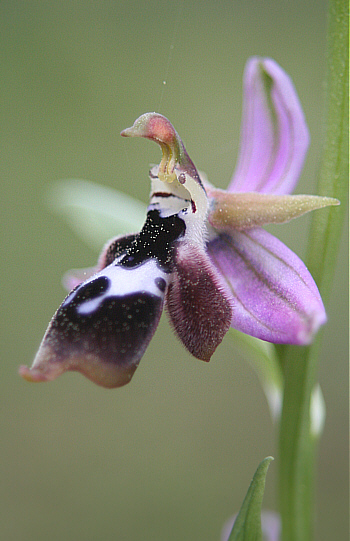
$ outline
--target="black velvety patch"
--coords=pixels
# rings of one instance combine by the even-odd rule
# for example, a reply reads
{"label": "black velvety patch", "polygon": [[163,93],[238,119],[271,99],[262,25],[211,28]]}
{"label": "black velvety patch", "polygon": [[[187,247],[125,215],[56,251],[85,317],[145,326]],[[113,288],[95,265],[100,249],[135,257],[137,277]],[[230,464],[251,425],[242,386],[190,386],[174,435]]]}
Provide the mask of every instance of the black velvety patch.
{"label": "black velvety patch", "polygon": [[184,221],[176,215],[162,218],[158,210],[150,210],[147,215],[146,221],[140,233],[136,235],[130,235],[114,241],[108,248],[104,265],[107,266],[113,262],[116,258],[124,254],[123,258],[117,264],[127,268],[133,268],[142,264],[151,258],[155,258],[164,272],[171,272],[171,262],[174,242],[184,235],[186,227]]}
{"label": "black velvety patch", "polygon": [[165,292],[166,286],[166,282],[163,278],[159,277],[158,276],[155,280],[155,283],[158,288],[161,292]]}
{"label": "black velvety patch", "polygon": [[104,276],[101,276],[79,287],[77,292],[74,298],[74,305],[78,306],[85,301],[98,298],[108,291],[110,285],[110,281],[108,277]]}
{"label": "black velvety patch", "polygon": [[125,253],[127,249],[131,246],[132,242],[136,239],[137,235],[133,234],[134,235],[128,235],[124,237],[119,238],[111,242],[106,252],[104,261],[103,268],[109,266],[116,258]]}
{"label": "black velvety patch", "polygon": [[70,302],[61,306],[56,313],[52,321],[45,338],[46,343],[52,348],[57,360],[76,357],[83,357],[92,353],[105,362],[126,365],[141,357],[149,342],[158,323],[162,307],[162,298],[153,295],[139,292],[121,297],[107,296],[91,314],[81,314],[77,310],[83,299],[92,292],[88,288],[94,284],[101,282],[102,277],[83,287]]}

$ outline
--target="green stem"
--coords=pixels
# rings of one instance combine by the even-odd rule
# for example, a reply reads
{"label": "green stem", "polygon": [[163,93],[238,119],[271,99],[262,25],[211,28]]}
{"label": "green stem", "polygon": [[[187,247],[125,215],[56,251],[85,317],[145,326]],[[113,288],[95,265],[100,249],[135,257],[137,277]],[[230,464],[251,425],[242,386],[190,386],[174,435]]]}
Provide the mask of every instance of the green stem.
{"label": "green stem", "polygon": [[285,360],[285,388],[280,433],[280,509],[282,517],[283,531],[283,541],[306,541],[312,539],[314,500],[314,467],[315,445],[310,433],[310,398],[316,379],[317,360],[320,340],[312,346],[307,348],[288,348]]}
{"label": "green stem", "polygon": [[[319,194],[326,194],[340,199],[342,204],[336,209],[314,214],[309,241],[308,258],[308,266],[315,279],[324,300],[329,297],[346,207],[348,179],[348,0],[330,0],[328,35],[328,53],[326,134],[319,181]],[[321,339],[320,334],[317,339],[311,346],[300,348],[292,346],[282,349],[285,383],[283,405],[280,430],[280,498],[280,508],[282,519],[282,541],[309,541],[313,538],[314,492],[316,442],[310,431],[310,397],[316,382],[318,361]]]}

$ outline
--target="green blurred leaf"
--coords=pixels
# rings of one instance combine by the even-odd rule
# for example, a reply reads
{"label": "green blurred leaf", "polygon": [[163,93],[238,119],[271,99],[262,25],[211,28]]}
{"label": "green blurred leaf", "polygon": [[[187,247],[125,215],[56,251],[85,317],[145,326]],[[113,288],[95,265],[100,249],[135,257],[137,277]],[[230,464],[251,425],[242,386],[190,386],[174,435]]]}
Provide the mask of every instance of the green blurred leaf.
{"label": "green blurred leaf", "polygon": [[273,459],[273,457],[267,457],[261,462],[256,471],[250,485],[246,496],[234,524],[230,535],[228,541],[262,541],[261,520],[261,509],[265,486],[265,481],[268,468],[270,463]]}
{"label": "green blurred leaf", "polygon": [[139,231],[144,223],[146,214],[146,205],[139,201],[119,191],[88,181],[80,179],[67,179],[53,184],[48,193],[48,203],[52,210],[64,217],[75,233],[85,242],[94,249],[101,249],[105,242],[115,236]]}
{"label": "green blurred leaf", "polygon": [[233,341],[233,345],[238,353],[243,353],[245,359],[247,359],[256,373],[262,386],[269,406],[271,416],[274,422],[280,418],[282,404],[283,384],[283,376],[279,361],[275,345],[230,328],[229,334]]}

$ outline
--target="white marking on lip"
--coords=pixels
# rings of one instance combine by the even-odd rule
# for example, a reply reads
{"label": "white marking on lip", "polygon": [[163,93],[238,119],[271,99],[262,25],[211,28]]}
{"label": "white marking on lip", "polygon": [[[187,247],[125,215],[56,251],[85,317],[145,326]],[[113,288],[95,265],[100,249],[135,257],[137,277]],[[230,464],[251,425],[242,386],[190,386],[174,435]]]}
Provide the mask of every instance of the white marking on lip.
{"label": "white marking on lip", "polygon": [[104,269],[96,274],[88,281],[83,284],[86,284],[102,276],[107,277],[110,281],[110,285],[107,291],[102,295],[82,302],[77,308],[77,312],[82,315],[88,315],[96,311],[104,300],[109,297],[123,297],[132,294],[139,293],[153,295],[163,299],[164,294],[156,285],[156,278],[163,278],[167,284],[170,278],[170,273],[164,273],[159,267],[155,258],[151,258],[139,266],[130,268],[119,266],[114,263]]}

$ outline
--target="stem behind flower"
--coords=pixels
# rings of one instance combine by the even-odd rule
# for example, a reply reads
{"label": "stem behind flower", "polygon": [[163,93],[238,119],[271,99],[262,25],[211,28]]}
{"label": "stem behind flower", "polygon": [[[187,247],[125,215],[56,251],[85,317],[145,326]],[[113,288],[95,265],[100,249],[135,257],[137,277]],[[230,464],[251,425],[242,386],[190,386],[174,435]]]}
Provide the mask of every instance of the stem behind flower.
{"label": "stem behind flower", "polygon": [[[322,297],[326,301],[329,296],[345,214],[348,188],[348,3],[343,0],[330,0],[328,28],[328,43],[326,137],[320,172],[318,187],[318,193],[338,198],[342,203],[339,209],[313,215],[308,252],[308,266],[320,290]],[[284,399],[280,430],[280,507],[282,519],[282,541],[310,541],[313,537],[314,481],[316,442],[310,431],[310,397],[316,381],[318,361],[321,339],[320,334],[312,345],[304,348],[289,346],[282,349],[285,383]]]}

